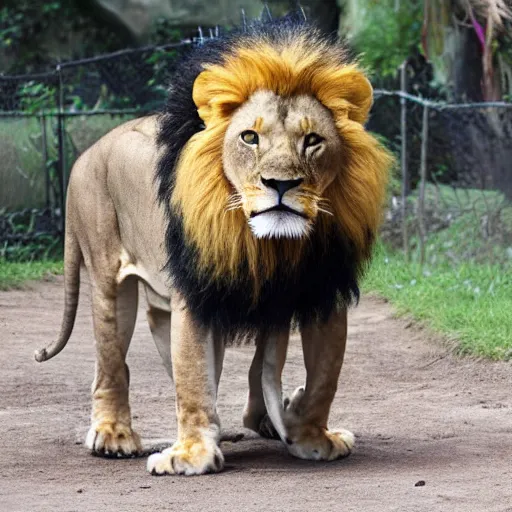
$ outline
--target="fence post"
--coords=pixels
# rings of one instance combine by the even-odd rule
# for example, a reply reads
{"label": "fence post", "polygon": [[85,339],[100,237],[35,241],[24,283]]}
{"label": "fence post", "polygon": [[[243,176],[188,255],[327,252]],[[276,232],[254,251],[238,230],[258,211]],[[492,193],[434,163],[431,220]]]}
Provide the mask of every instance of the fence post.
{"label": "fence post", "polygon": [[[401,178],[402,226],[403,249],[406,261],[409,261],[409,247],[407,223],[407,197],[409,190],[409,186],[407,160],[407,101],[405,97],[401,96],[400,100],[401,106]],[[407,59],[402,64],[400,69],[401,73],[401,93],[407,93]]]}
{"label": "fence post", "polygon": [[423,266],[425,261],[426,227],[425,216],[425,192],[426,186],[427,164],[428,142],[428,119],[429,109],[427,105],[423,105],[421,144],[420,167],[420,181],[419,192],[418,211],[419,233],[420,257],[420,265]]}
{"label": "fence post", "polygon": [[59,188],[61,216],[61,227],[63,233],[64,231],[65,211],[66,177],[65,153],[64,146],[64,123],[63,96],[64,98],[63,90],[62,71],[59,63],[56,68],[59,80],[59,99],[57,119],[58,154],[59,164]]}
{"label": "fence post", "polygon": [[46,116],[43,114],[40,118],[42,139],[41,144],[43,163],[43,170],[45,177],[45,199],[46,209],[49,210],[51,202],[50,197],[50,180],[48,164],[48,159],[47,136]]}

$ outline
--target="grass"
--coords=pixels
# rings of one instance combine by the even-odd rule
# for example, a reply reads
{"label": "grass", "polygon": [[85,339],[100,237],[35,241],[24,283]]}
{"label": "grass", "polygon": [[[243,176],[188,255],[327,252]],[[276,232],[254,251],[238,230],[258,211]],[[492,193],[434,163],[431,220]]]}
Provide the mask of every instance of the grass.
{"label": "grass", "polygon": [[441,265],[445,264],[458,265],[469,260],[479,264],[492,263],[498,263],[505,267],[510,267],[512,263],[512,223],[505,220],[505,214],[511,214],[512,206],[502,210],[500,217],[496,222],[487,224],[486,235],[482,235],[483,228],[482,217],[469,213],[464,214],[452,221],[449,227],[438,232],[430,234],[426,245],[427,260],[433,265]]}
{"label": "grass", "polygon": [[508,360],[512,359],[512,272],[496,264],[461,263],[455,268],[447,264],[421,268],[416,262],[407,263],[403,256],[380,245],[377,249],[373,263],[363,284],[363,291],[374,292],[390,300],[397,309],[398,314],[407,314],[436,331],[454,340],[457,352],[461,354]]}
{"label": "grass", "polygon": [[[407,263],[402,255],[379,244],[371,267],[363,283],[363,291],[376,293],[390,300],[400,315],[407,314],[424,323],[433,330],[453,339],[458,353],[495,359],[512,360],[512,273],[501,266],[466,263],[454,268],[446,264],[421,268],[416,262]],[[8,262],[0,259],[0,290],[22,288],[27,281],[41,279],[48,275],[63,274],[63,260],[51,260],[27,262]]]}
{"label": "grass", "polygon": [[40,279],[50,275],[57,275],[63,273],[63,260],[53,260],[26,262],[8,262],[4,260],[0,260],[0,290],[7,290],[11,289],[22,288],[27,281]]}

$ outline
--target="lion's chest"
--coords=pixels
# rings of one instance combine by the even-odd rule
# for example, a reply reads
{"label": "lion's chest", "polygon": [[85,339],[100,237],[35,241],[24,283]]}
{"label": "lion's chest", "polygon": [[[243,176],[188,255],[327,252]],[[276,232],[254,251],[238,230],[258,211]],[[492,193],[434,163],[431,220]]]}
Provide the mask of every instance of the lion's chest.
{"label": "lion's chest", "polygon": [[180,218],[172,218],[167,231],[167,246],[169,253],[168,269],[177,290],[184,299],[189,309],[201,323],[232,333],[254,332],[266,329],[279,329],[288,326],[292,319],[304,324],[314,318],[327,318],[336,306],[341,303],[348,304],[359,295],[357,282],[360,271],[359,264],[354,257],[349,244],[341,236],[333,235],[327,244],[313,241],[300,264],[292,270],[278,265],[274,274],[261,285],[256,296],[251,278],[242,269],[241,278],[235,279],[216,278],[200,270],[197,250],[185,240]]}

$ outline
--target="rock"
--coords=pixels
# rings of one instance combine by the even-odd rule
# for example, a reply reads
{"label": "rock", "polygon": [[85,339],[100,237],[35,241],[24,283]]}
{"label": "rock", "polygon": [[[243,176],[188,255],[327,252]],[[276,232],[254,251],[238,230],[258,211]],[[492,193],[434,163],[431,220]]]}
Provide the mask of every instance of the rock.
{"label": "rock", "polygon": [[[226,0],[222,2],[215,2],[199,0],[136,0],[92,0],[92,4],[105,17],[115,24],[120,26],[129,32],[134,40],[144,42],[149,35],[154,22],[159,18],[165,18],[170,26],[174,26],[184,29],[194,29],[198,26],[206,27],[239,25],[241,21],[241,9],[243,8],[248,20],[259,17],[263,11],[264,6],[263,2],[244,0]],[[336,1],[305,0],[301,3],[308,18],[316,21],[323,30],[331,32],[337,30],[339,10]],[[279,0],[268,2],[269,9],[274,17],[281,16],[293,9],[293,2]]]}

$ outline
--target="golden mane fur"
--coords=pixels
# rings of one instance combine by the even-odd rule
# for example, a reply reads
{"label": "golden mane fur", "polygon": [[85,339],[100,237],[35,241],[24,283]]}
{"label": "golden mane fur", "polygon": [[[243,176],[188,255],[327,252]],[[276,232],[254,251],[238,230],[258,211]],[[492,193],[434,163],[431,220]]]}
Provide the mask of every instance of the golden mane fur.
{"label": "golden mane fur", "polygon": [[192,137],[183,149],[176,170],[176,180],[170,203],[181,212],[186,236],[197,247],[200,268],[208,269],[213,277],[236,280],[242,261],[246,259],[256,287],[272,274],[278,262],[284,260],[292,266],[297,264],[306,241],[255,239],[241,210],[225,210],[234,190],[223,173],[223,142],[232,114],[258,90],[269,90],[281,96],[305,94],[315,96],[332,114],[346,153],[336,178],[324,193],[333,217],[318,216],[316,229],[323,230],[333,221],[353,244],[360,262],[369,256],[371,241],[379,225],[387,175],[392,157],[363,126],[372,104],[372,87],[360,68],[355,63],[346,63],[342,49],[299,33],[279,45],[260,38],[248,45],[246,40],[233,48],[222,63],[207,65],[194,82],[192,97],[206,128]]}

